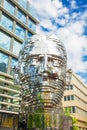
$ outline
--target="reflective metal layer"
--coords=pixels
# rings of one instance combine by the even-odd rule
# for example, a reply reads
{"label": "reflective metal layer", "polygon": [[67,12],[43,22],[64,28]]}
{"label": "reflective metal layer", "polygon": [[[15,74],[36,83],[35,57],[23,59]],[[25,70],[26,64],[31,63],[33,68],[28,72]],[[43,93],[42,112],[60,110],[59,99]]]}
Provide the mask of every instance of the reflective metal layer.
{"label": "reflective metal layer", "polygon": [[63,95],[66,79],[66,64],[67,60],[66,53],[65,49],[63,45],[58,39],[53,36],[48,36],[34,35],[31,39],[26,41],[23,46],[23,47],[20,52],[18,64],[18,68],[15,69],[15,76],[16,82],[21,83],[22,85],[22,92],[21,90],[22,96],[22,100],[24,103],[29,112],[41,110],[54,110],[60,102]]}
{"label": "reflective metal layer", "polygon": [[63,45],[58,39],[53,36],[48,36],[34,35],[33,37],[25,42],[22,49],[21,49],[18,62],[18,67],[14,68],[15,75],[14,73],[15,82],[20,84],[22,85],[21,94],[22,95],[21,110],[22,116],[24,117],[23,113],[24,115],[25,113],[25,118],[29,129],[37,128],[40,130],[51,129],[58,128],[56,129],[61,129],[64,127],[60,124],[63,124],[63,111],[61,101],[61,99],[63,95],[66,83],[66,76],[67,78],[66,71],[66,65],[67,60],[66,53],[65,49]]}

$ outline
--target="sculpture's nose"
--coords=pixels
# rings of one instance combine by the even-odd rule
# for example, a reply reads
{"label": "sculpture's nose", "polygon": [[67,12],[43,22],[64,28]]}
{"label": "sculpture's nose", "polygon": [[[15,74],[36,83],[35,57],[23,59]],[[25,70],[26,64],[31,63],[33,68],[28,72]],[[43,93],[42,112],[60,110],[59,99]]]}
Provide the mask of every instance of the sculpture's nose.
{"label": "sculpture's nose", "polygon": [[47,64],[48,58],[46,54],[44,55],[43,68],[43,72],[47,72],[48,71]]}
{"label": "sculpture's nose", "polygon": [[54,78],[52,79],[57,79],[58,78],[58,74],[55,72],[52,71],[54,70],[50,70],[53,68],[49,68],[48,56],[46,54],[44,55],[43,66],[43,76],[45,77]]}
{"label": "sculpture's nose", "polygon": [[45,53],[43,61],[43,71],[44,73],[48,73],[49,72],[48,65],[48,57]]}

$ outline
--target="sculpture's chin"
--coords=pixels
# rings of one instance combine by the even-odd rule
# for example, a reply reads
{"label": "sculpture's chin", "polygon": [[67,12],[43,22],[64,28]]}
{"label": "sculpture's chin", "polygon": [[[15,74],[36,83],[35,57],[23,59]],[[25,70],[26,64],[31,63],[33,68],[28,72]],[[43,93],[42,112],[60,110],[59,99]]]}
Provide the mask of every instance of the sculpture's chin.
{"label": "sculpture's chin", "polygon": [[[31,81],[29,85],[28,83],[28,86],[24,85],[24,87],[25,91],[22,92],[24,97],[23,98],[24,101],[29,104],[30,109],[31,107],[30,112],[33,110],[36,111],[34,110],[38,111],[38,109],[45,110],[51,110],[55,109],[60,102],[64,92],[64,86],[62,81],[58,80],[52,80],[50,79],[46,81],[41,80],[43,81],[39,82],[35,82],[35,85],[34,82]],[[29,94],[29,98],[28,96]]]}

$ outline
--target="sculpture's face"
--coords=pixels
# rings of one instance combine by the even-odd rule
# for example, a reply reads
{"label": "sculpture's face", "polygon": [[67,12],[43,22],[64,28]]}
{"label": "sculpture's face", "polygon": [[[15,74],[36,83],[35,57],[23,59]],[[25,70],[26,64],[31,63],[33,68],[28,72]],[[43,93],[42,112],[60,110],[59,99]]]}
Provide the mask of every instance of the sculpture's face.
{"label": "sculpture's face", "polygon": [[[26,102],[29,101],[30,105],[30,106],[35,105],[35,109],[37,105],[38,106],[42,108],[52,108],[56,106],[61,99],[64,91],[65,80],[66,72],[66,54],[63,45],[56,39],[54,39],[50,37],[44,37],[36,35],[37,36],[33,36],[33,37],[29,43],[27,43],[20,53],[19,60],[19,64],[20,72],[19,76],[22,83],[24,85],[22,93],[23,94],[23,98]],[[27,98],[29,94],[29,96],[31,97]],[[30,103],[31,102],[33,103]]]}

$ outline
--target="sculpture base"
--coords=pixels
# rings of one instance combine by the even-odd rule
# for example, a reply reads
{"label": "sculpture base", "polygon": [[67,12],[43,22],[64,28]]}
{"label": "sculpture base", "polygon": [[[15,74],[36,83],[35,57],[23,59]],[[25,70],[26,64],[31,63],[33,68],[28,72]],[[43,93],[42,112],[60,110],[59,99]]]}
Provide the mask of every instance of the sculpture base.
{"label": "sculpture base", "polygon": [[27,115],[27,126],[29,130],[62,130],[63,126],[62,127],[63,123],[63,119],[62,114],[58,113],[50,112],[48,113],[29,113],[29,115]]}

